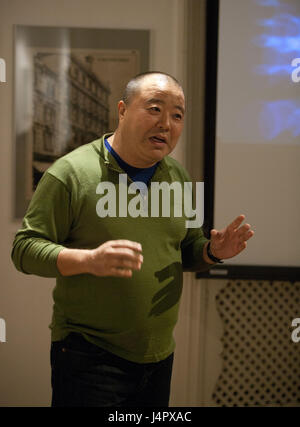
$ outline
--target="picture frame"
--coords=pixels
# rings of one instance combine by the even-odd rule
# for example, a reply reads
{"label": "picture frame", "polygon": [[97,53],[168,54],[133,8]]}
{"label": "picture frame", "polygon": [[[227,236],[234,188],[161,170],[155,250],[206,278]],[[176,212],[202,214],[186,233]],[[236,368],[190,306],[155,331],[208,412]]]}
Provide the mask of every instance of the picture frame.
{"label": "picture frame", "polygon": [[37,185],[44,172],[56,160],[79,146],[97,139],[107,132],[114,131],[117,125],[117,103],[121,98],[127,82],[136,75],[149,70],[150,30],[51,27],[15,25],[14,32],[14,68],[15,72],[14,99],[15,180],[14,219],[23,217]]}

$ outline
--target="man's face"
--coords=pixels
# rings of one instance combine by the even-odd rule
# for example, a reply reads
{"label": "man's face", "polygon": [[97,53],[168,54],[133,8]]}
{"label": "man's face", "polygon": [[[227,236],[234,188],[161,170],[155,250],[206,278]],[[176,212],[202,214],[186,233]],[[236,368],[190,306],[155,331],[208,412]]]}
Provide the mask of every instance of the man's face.
{"label": "man's face", "polygon": [[128,163],[133,166],[140,167],[150,167],[167,155],[174,149],[182,132],[184,120],[185,103],[183,91],[171,80],[165,76],[159,75],[153,75],[143,78],[140,89],[127,105],[122,101],[119,102],[119,126],[122,144],[120,155]]}

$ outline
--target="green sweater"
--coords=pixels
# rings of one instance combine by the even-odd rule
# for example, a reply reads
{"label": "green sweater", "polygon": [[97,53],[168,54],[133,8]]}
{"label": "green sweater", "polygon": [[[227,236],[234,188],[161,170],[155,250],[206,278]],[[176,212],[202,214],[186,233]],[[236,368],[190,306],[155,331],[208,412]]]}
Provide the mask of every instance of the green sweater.
{"label": "green sweater", "polygon": [[[95,192],[99,182],[108,181],[119,185],[119,173],[124,173],[104,145],[104,137],[80,147],[59,159],[45,172],[34,194],[23,221],[22,227],[17,233],[13,244],[12,259],[17,269],[24,273],[47,277],[56,277],[56,285],[53,292],[54,305],[51,325],[52,341],[62,340],[72,331],[82,333],[87,340],[121,357],[139,363],[154,362],[164,359],[174,351],[173,330],[177,320],[179,304],[182,288],[182,270],[197,271],[208,269],[211,265],[205,263],[202,256],[203,246],[207,240],[204,236],[201,228],[185,228],[185,218],[172,216],[173,209],[171,204],[171,217],[111,217],[101,218],[97,215],[96,206],[101,196]],[[144,261],[141,270],[133,272],[132,278],[97,277],[90,274],[83,274],[65,277],[59,273],[56,263],[58,254],[64,247],[81,249],[96,248],[107,240],[125,239],[142,243]],[[160,163],[152,179],[153,182],[191,181],[186,172],[173,158],[167,156]]]}

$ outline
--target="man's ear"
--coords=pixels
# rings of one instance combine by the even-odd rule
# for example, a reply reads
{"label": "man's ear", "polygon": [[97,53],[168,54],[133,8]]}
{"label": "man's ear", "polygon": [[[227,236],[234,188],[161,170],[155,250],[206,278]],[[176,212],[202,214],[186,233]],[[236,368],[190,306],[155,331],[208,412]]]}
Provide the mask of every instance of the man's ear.
{"label": "man's ear", "polygon": [[118,104],[118,108],[119,120],[122,120],[125,114],[127,108],[125,102],[122,100],[120,100]]}

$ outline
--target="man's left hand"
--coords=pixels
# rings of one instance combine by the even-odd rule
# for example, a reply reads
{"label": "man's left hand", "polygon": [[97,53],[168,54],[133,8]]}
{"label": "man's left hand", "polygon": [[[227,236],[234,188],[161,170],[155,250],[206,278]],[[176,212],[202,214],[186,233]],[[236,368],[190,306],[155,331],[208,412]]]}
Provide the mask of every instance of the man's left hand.
{"label": "man's left hand", "polygon": [[233,257],[237,255],[245,249],[247,245],[247,241],[254,235],[254,232],[249,224],[241,225],[245,218],[245,215],[239,215],[234,221],[225,228],[219,231],[215,229],[211,229],[211,244],[210,246],[212,254],[216,257],[220,259],[225,259]]}

